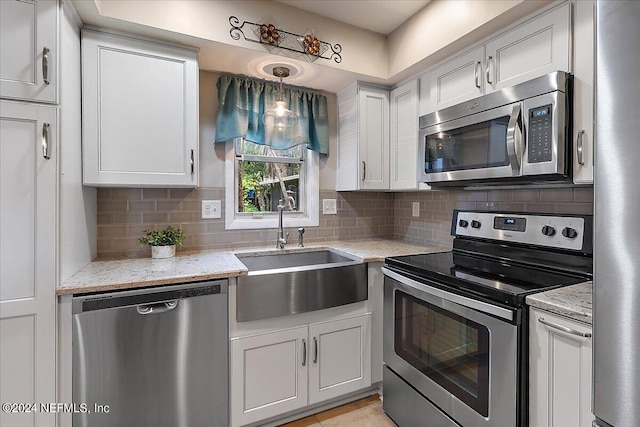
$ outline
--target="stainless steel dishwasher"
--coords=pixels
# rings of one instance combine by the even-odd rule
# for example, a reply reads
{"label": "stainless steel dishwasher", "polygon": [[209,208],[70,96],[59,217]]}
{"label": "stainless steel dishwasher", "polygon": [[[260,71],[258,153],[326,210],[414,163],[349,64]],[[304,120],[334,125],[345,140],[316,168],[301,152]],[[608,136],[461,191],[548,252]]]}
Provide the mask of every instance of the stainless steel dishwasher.
{"label": "stainless steel dishwasher", "polygon": [[73,299],[73,402],[77,405],[86,404],[85,411],[81,405],[73,416],[73,427],[228,427],[228,283],[224,280],[139,290],[80,296]]}

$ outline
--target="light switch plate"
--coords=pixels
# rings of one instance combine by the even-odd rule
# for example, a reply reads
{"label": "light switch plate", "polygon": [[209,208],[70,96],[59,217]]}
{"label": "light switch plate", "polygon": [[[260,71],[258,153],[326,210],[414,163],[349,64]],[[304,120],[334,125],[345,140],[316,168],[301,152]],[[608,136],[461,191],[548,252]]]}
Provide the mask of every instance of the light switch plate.
{"label": "light switch plate", "polygon": [[415,217],[419,217],[420,215],[420,202],[413,202],[412,205],[412,216]]}
{"label": "light switch plate", "polygon": [[202,200],[202,212],[201,219],[217,219],[221,218],[221,200]]}
{"label": "light switch plate", "polygon": [[337,214],[337,204],[336,199],[323,199],[323,214],[328,215],[333,215]]}

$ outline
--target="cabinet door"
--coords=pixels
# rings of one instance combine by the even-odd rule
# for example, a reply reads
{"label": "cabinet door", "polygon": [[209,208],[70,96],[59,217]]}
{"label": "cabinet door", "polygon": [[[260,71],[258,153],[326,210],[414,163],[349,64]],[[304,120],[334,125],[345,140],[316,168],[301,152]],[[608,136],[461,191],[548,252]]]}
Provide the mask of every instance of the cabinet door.
{"label": "cabinet door", "polygon": [[232,339],[231,344],[231,426],[239,426],[251,423],[303,407],[307,405],[307,370],[308,360],[307,326],[244,338]]}
{"label": "cabinet door", "polygon": [[417,160],[418,148],[418,116],[419,112],[418,97],[419,83],[416,79],[402,85],[391,91],[390,100],[390,189],[417,189],[417,176],[418,164]]}
{"label": "cabinet door", "polygon": [[85,30],[82,41],[83,79],[83,172],[85,185],[108,186],[132,186],[197,187],[198,133],[198,75],[196,55],[194,51]]}
{"label": "cabinet door", "polygon": [[483,94],[484,81],[483,76],[483,67],[482,63],[484,55],[484,47],[482,46],[470,51],[462,54],[446,62],[435,69],[431,73],[431,89],[430,104],[433,111],[448,107],[474,98]]}
{"label": "cabinet door", "polygon": [[58,5],[56,0],[36,0],[24,1],[10,0],[0,2],[0,97],[41,102],[55,103],[57,99],[57,56]]}
{"label": "cabinet door", "polygon": [[[41,403],[56,402],[55,364],[56,358],[55,346],[56,228],[56,148],[57,120],[55,108],[2,101],[0,107],[0,226],[0,339],[0,402]],[[55,414],[42,412],[18,414],[0,411],[0,426],[55,426]]]}
{"label": "cabinet door", "polygon": [[576,9],[574,39],[574,96],[573,151],[574,155],[573,166],[573,179],[576,184],[593,184],[594,150],[594,81],[595,65],[594,44],[595,22],[595,0],[584,0],[575,3]]}
{"label": "cabinet door", "polygon": [[309,326],[310,345],[309,362],[309,405],[319,402],[362,389],[371,385],[371,338],[370,333],[371,315],[368,314],[335,321],[313,324]]}
{"label": "cabinet door", "polygon": [[359,104],[358,113],[358,138],[360,163],[360,189],[389,189],[389,92],[383,89],[364,87],[360,87],[358,95]]}
{"label": "cabinet door", "polygon": [[[530,351],[529,355],[530,371],[529,385],[530,401],[530,427],[590,426],[593,419],[591,409],[592,351],[591,327],[586,325],[538,310],[532,309],[530,319]],[[575,333],[567,333],[556,326],[570,328]],[[544,325],[541,321],[549,323]]]}
{"label": "cabinet door", "polygon": [[570,10],[571,4],[566,4],[561,7],[550,11],[518,26],[512,30],[490,41],[486,46],[486,57],[484,66],[485,88],[485,94],[508,87],[557,70],[570,71],[571,45],[571,19]]}

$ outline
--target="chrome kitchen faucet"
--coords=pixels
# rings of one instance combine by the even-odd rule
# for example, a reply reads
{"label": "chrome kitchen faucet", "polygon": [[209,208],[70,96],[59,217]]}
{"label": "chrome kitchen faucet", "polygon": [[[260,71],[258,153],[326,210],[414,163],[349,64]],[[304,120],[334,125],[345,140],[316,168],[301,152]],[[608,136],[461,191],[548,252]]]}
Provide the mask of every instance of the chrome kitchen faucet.
{"label": "chrome kitchen faucet", "polygon": [[289,236],[289,233],[284,234],[283,225],[283,211],[285,207],[283,200],[279,198],[279,203],[277,206],[279,217],[277,237],[276,248],[280,249],[284,249],[285,245],[287,244],[287,240]]}

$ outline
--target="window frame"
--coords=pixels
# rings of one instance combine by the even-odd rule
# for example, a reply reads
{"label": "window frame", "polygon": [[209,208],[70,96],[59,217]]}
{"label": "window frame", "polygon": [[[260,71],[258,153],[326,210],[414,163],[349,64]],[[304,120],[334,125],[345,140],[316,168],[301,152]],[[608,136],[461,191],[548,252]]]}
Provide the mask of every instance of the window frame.
{"label": "window frame", "polygon": [[[236,207],[238,196],[236,192],[238,187],[236,180],[238,175],[236,171],[235,140],[225,142],[226,153],[225,164],[225,230],[260,229],[278,228],[278,214],[274,212],[252,213],[238,213]],[[300,169],[304,168],[304,181],[299,188],[300,198],[298,202],[302,212],[284,212],[283,222],[285,227],[319,226],[319,154],[314,151],[307,149]]]}

